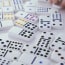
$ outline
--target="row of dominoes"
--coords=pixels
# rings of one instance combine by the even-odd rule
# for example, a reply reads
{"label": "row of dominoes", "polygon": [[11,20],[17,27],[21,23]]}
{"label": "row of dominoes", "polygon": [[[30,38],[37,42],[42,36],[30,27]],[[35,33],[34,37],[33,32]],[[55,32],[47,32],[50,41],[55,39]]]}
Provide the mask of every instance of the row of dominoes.
{"label": "row of dominoes", "polygon": [[49,31],[53,28],[54,29],[62,29],[63,27],[63,21],[61,13],[57,12],[53,13],[51,16],[50,14],[48,15],[40,16],[39,19],[39,29],[42,31]]}
{"label": "row of dominoes", "polygon": [[39,30],[44,31],[51,31],[51,29],[62,29],[63,27],[63,21],[62,14],[61,13],[56,11],[57,12],[51,13],[53,14],[42,15],[38,17],[35,15],[30,14],[22,11],[20,11],[14,15],[16,16],[14,17],[18,18],[15,23],[16,25],[21,27],[27,23],[28,21],[34,23],[38,23],[38,19],[39,21],[39,26],[38,24]]}

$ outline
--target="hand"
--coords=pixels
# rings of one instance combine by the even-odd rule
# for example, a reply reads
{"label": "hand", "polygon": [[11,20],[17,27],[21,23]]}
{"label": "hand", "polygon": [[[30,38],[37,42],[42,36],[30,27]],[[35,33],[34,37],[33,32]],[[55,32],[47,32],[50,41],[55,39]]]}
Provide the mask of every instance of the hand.
{"label": "hand", "polygon": [[58,5],[63,8],[65,8],[65,0],[50,0],[51,3],[54,4]]}

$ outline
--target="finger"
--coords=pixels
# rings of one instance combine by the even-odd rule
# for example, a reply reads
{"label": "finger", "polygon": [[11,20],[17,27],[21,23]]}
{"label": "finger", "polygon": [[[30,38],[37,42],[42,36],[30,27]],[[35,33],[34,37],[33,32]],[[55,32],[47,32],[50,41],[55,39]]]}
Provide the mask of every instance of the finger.
{"label": "finger", "polygon": [[53,3],[53,0],[50,0],[50,3]]}
{"label": "finger", "polygon": [[64,8],[65,8],[65,0],[63,0],[61,4],[61,7]]}
{"label": "finger", "polygon": [[56,5],[58,4],[58,0],[53,0],[53,4],[57,4]]}

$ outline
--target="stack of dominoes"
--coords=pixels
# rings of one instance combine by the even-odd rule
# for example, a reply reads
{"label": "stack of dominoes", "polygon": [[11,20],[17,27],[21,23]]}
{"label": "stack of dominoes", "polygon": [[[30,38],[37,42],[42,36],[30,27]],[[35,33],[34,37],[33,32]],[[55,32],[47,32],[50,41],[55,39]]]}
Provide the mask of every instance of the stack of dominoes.
{"label": "stack of dominoes", "polygon": [[[60,11],[56,8],[50,5],[48,0],[42,0],[28,1],[24,3],[23,0],[0,0],[0,31],[8,29],[7,33],[8,33],[7,35],[9,39],[2,38],[0,36],[0,65],[65,65],[65,35],[61,34],[57,35],[54,35],[56,34],[51,31],[53,30],[59,30],[63,29],[63,24],[64,24],[62,15]],[[13,41],[11,40],[10,39],[13,39]],[[40,5],[43,4],[45,5]],[[47,7],[48,6],[50,7]]]}

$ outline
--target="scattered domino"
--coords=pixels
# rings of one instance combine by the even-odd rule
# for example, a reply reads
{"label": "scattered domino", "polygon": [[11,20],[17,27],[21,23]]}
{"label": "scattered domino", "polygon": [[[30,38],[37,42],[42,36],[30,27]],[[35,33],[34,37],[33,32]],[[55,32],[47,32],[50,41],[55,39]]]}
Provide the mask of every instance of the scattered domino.
{"label": "scattered domino", "polygon": [[29,41],[33,39],[34,39],[34,37],[35,33],[27,30],[16,27],[13,27],[9,32],[9,36],[19,39],[23,40],[21,39],[28,41]]}
{"label": "scattered domino", "polygon": [[20,11],[24,10],[23,5],[23,1],[21,0],[11,0],[13,1],[13,5],[16,13],[16,11]]}
{"label": "scattered domino", "polygon": [[36,4],[37,4],[36,0],[35,2],[33,1],[29,1],[25,3],[24,6],[25,11],[31,13],[35,13],[36,9]]}
{"label": "scattered domino", "polygon": [[3,15],[3,19],[6,20],[14,20],[14,14],[12,13],[4,13]]}
{"label": "scattered domino", "polygon": [[7,29],[8,29],[13,26],[13,22],[10,20],[2,20],[4,21],[0,21],[0,30]]}
{"label": "scattered domino", "polygon": [[21,50],[23,48],[23,44],[19,42],[13,41],[2,39],[0,39],[0,48],[7,48],[11,50]]}
{"label": "scattered domino", "polygon": [[9,13],[14,12],[14,11],[13,7],[3,7],[2,10],[3,8],[3,13]]}
{"label": "scattered domino", "polygon": [[43,15],[45,16],[40,16],[39,19],[39,29],[42,31],[50,31],[51,29],[51,16],[49,15]]}
{"label": "scattered domino", "polygon": [[56,12],[52,14],[52,23],[51,23],[53,28],[56,29],[62,29],[63,27],[63,23],[62,14],[58,12]]}
{"label": "scattered domino", "polygon": [[56,62],[65,62],[65,51],[59,50],[54,50],[52,54],[51,55],[51,59]]}
{"label": "scattered domino", "polygon": [[53,41],[55,37],[56,36],[52,33],[47,32],[43,32],[37,42],[37,46],[44,48],[45,46],[45,48],[49,48],[49,47]]}
{"label": "scattered domino", "polygon": [[[47,65],[51,62],[49,60],[43,57],[44,58],[34,56],[34,55],[24,53],[24,55],[23,53],[19,60],[20,62],[24,62],[28,64],[35,65],[41,65],[39,64],[43,65]],[[28,58],[29,58],[29,59],[28,60]]]}
{"label": "scattered domino", "polygon": [[39,14],[43,15],[41,14],[45,15],[43,14],[50,14],[48,13],[52,14],[51,13],[52,8],[50,7],[49,7],[37,6],[36,9],[36,13]]}
{"label": "scattered domino", "polygon": [[25,45],[22,50],[21,52],[24,53],[29,53],[38,57],[42,57],[49,58],[51,54],[51,50],[48,49],[44,47],[36,46],[32,45],[34,46]]}
{"label": "scattered domino", "polygon": [[12,50],[7,50],[7,52],[5,56],[6,59],[11,60],[11,61],[16,60],[21,56],[21,52],[20,51]]}
{"label": "scattered domino", "polygon": [[61,35],[57,36],[55,40],[54,40],[50,46],[50,49],[53,50],[57,49],[61,50],[65,50],[65,36],[64,35]]}
{"label": "scattered domino", "polygon": [[19,17],[18,19],[16,19],[14,23],[16,26],[23,27],[28,21],[23,18],[20,19]]}
{"label": "scattered domino", "polygon": [[38,22],[38,16],[33,14],[28,13],[21,11],[20,11],[16,13],[15,16],[17,18],[23,18],[28,21],[34,23]]}

